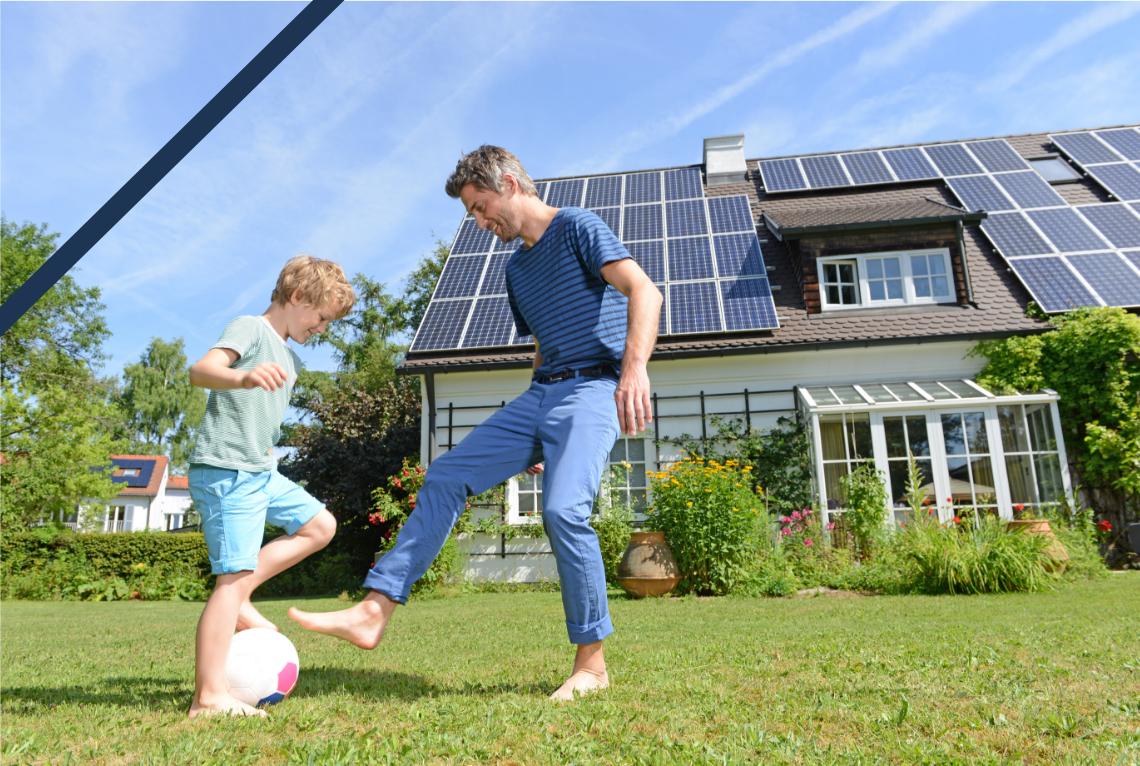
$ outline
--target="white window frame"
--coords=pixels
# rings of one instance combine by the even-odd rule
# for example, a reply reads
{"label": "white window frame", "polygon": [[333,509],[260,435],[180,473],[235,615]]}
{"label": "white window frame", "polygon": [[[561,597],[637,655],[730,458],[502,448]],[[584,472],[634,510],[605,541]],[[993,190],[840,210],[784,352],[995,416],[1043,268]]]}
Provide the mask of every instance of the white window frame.
{"label": "white window frame", "polygon": [[[618,444],[625,443],[625,452],[628,459],[628,443],[634,441],[641,441],[643,445],[643,456],[641,460],[636,462],[626,460],[631,466],[644,465],[645,486],[641,487],[631,486],[632,471],[628,471],[626,475],[626,483],[622,485],[615,485],[611,487],[612,491],[629,493],[630,499],[630,505],[637,519],[644,519],[644,510],[651,506],[649,474],[653,471],[653,462],[651,458],[652,440],[644,437],[632,437],[620,436],[611,449],[609,458],[607,460],[606,470],[609,471],[617,467],[624,468],[621,460],[612,460],[614,450]],[[636,509],[634,499],[634,493],[641,493],[645,496],[641,512]]]}
{"label": "white window frame", "polygon": [[[511,525],[542,523],[542,515],[541,511],[528,515],[524,515],[521,510],[520,499],[520,494],[528,494],[520,491],[519,477],[512,477],[507,484],[507,523]],[[542,497],[543,489],[540,488],[530,493],[536,497],[536,508],[538,499]],[[542,473],[534,478],[536,482],[541,481]]]}
{"label": "white window frame", "polygon": [[[823,311],[829,311],[915,305],[931,305],[957,302],[952,260],[948,248],[936,248],[904,251],[892,251],[851,255],[822,257],[817,260],[817,274],[820,293],[820,304]],[[945,260],[949,294],[944,297],[916,297],[911,264],[911,256],[925,256],[942,255]],[[904,297],[898,299],[871,300],[867,260],[898,257]],[[825,264],[855,262],[859,304],[833,304],[828,302],[826,284],[823,277]]]}

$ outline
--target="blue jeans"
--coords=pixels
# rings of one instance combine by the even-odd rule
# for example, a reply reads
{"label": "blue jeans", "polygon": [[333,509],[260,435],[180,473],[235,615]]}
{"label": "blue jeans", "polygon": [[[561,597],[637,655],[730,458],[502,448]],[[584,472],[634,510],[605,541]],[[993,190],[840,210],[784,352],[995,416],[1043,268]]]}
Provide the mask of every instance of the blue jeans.
{"label": "blue jeans", "polygon": [[609,452],[620,433],[614,396],[618,381],[611,378],[573,378],[549,384],[532,383],[528,390],[472,431],[462,442],[430,464],[414,511],[401,528],[396,545],[376,563],[363,585],[379,592],[400,603],[406,603],[412,584],[428,570],[464,509],[467,497],[484,491],[544,461],[542,521],[556,560],[570,643],[589,645],[614,633],[608,611],[604,568],[598,539],[588,520]]}

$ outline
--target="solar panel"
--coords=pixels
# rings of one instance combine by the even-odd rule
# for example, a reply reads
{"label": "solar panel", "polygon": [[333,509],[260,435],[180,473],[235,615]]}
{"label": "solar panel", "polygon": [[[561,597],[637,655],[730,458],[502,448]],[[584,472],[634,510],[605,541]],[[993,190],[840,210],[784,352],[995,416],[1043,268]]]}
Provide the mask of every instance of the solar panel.
{"label": "solar panel", "polygon": [[1036,301],[1047,312],[1052,313],[1066,311],[1082,306],[1095,306],[1100,305],[1092,295],[1065,265],[1060,257],[1048,257],[1046,258],[1029,258],[1010,261],[1010,265],[1030,291]]}
{"label": "solar panel", "polygon": [[515,328],[511,345],[534,345],[534,340],[532,335],[520,336],[517,334],[517,330]]}
{"label": "solar panel", "polygon": [[650,239],[659,239],[663,237],[662,214],[662,207],[658,205],[638,205],[624,208],[623,234],[623,242]]}
{"label": "solar panel", "polygon": [[598,208],[592,211],[602,219],[615,235],[620,237],[621,211],[621,207]]}
{"label": "solar panel", "polygon": [[801,172],[795,159],[763,160],[759,164],[765,188],[769,192],[775,192],[806,189],[808,185]]}
{"label": "solar panel", "polygon": [[755,232],[755,226],[751,213],[749,200],[747,195],[735,195],[726,197],[715,197],[707,199],[712,233],[717,234],[731,232]]}
{"label": "solar panel", "polygon": [[1140,213],[1140,202],[1136,203],[1134,203],[1130,205],[1131,208],[1139,213]]}
{"label": "solar panel", "polygon": [[1067,154],[1082,165],[1111,162],[1118,162],[1122,159],[1107,146],[1088,132],[1050,136],[1051,140]]}
{"label": "solar panel", "polygon": [[1074,210],[1068,207],[1028,211],[1028,216],[1040,228],[1056,247],[1058,251],[1065,253],[1107,249],[1109,247]]}
{"label": "solar panel", "polygon": [[493,252],[497,253],[504,252],[513,252],[525,243],[520,237],[508,242],[504,242],[496,236]]}
{"label": "solar panel", "polygon": [[982,210],[991,211],[1014,210],[1015,206],[1001,191],[997,185],[989,176],[979,175],[977,176],[961,176],[947,179],[947,183],[966,208],[972,211]]}
{"label": "solar panel", "polygon": [[1108,305],[1125,307],[1140,306],[1140,276],[1117,253],[1097,253],[1068,256],[1068,260],[1080,274]]}
{"label": "solar panel", "polygon": [[592,209],[602,207],[620,206],[622,194],[622,176],[611,176],[588,179],[585,202],[585,207]]}
{"label": "solar panel", "polygon": [[139,471],[138,475],[130,476],[124,475],[111,477],[111,481],[116,484],[124,484],[130,488],[144,488],[148,486],[155,470],[156,461],[152,459],[135,459],[113,458],[111,461],[113,470],[124,469],[135,469]]}
{"label": "solar panel", "polygon": [[1140,250],[1124,251],[1122,255],[1127,259],[1140,271]]}
{"label": "solar panel", "polygon": [[1053,253],[1052,249],[1030,224],[1021,213],[998,213],[990,216],[981,222],[982,229],[1006,258]]}
{"label": "solar panel", "polygon": [[476,292],[483,269],[487,259],[483,254],[474,256],[452,256],[448,258],[432,299],[442,299],[473,296]]}
{"label": "solar panel", "polygon": [[513,253],[493,254],[479,289],[479,295],[501,295],[506,293],[506,267]]}
{"label": "solar panel", "polygon": [[957,144],[935,145],[925,147],[927,155],[932,159],[944,176],[980,174],[985,171],[973,159],[963,146]]}
{"label": "solar panel", "polygon": [[715,278],[711,248],[708,237],[696,237],[684,239],[672,239],[668,241],[668,277],[670,281],[705,279]]}
{"label": "solar panel", "polygon": [[491,230],[479,229],[474,218],[467,217],[463,220],[456,240],[451,250],[451,255],[458,255],[476,253],[486,253],[491,249],[492,241],[495,237]]}
{"label": "solar panel", "polygon": [[838,157],[834,155],[827,155],[823,156],[813,156],[800,158],[810,185],[814,188],[822,188],[848,186],[850,182]]}
{"label": "solar panel", "polygon": [[572,179],[552,182],[546,204],[556,208],[581,206],[585,184],[584,179]]}
{"label": "solar panel", "polygon": [[718,272],[722,280],[748,276],[766,276],[766,270],[758,237],[754,232],[745,234],[732,234],[714,237],[714,241]]}
{"label": "solar panel", "polygon": [[659,172],[641,173],[625,175],[625,205],[662,201],[661,185],[661,178]]}
{"label": "solar panel", "polygon": [[769,284],[766,278],[720,281],[720,287],[724,310],[726,329],[730,331],[770,329],[779,327]]}
{"label": "solar panel", "polygon": [[669,201],[699,198],[704,197],[702,179],[700,169],[694,167],[664,171],[665,199]]}
{"label": "solar panel", "polygon": [[708,233],[708,224],[704,201],[699,199],[666,203],[666,209],[667,229],[669,237],[692,236]]}
{"label": "solar panel", "polygon": [[1102,205],[1090,205],[1077,208],[1111,244],[1119,248],[1132,247],[1140,247],[1140,217],[1130,211],[1127,206],[1118,204],[1104,204]]}
{"label": "solar panel", "polygon": [[1053,189],[1050,185],[1033,170],[1022,172],[998,174],[993,177],[998,183],[1019,206],[1027,209],[1041,207],[1049,207],[1067,204]]}
{"label": "solar panel", "polygon": [[1097,131],[1096,135],[1125,157],[1131,160],[1140,160],[1140,132],[1132,128],[1103,131]]}
{"label": "solar panel", "polygon": [[467,315],[474,301],[471,299],[439,302],[433,299],[428,308],[410,350],[414,352],[450,349],[456,348],[463,332]]}
{"label": "solar panel", "polygon": [[660,284],[666,281],[664,240],[659,240],[642,241],[629,243],[626,247],[635,261],[654,283]]}
{"label": "solar panel", "polygon": [[536,188],[536,193],[540,201],[545,199],[545,195],[549,185],[548,182],[539,182],[535,184]]}
{"label": "solar panel", "polygon": [[1115,196],[1122,201],[1140,200],[1140,170],[1127,163],[1117,163],[1119,164],[1100,165],[1086,168],[1087,172]]}
{"label": "solar panel", "polygon": [[899,180],[903,181],[939,178],[939,173],[929,162],[920,148],[904,148],[903,149],[885,150],[882,154]]}
{"label": "solar panel", "polygon": [[672,283],[668,288],[671,331],[675,334],[720,332],[723,327],[719,307],[717,283],[712,281],[704,282]]}
{"label": "solar panel", "polygon": [[975,157],[979,160],[986,170],[994,172],[1026,170],[1028,166],[1025,161],[1004,139],[996,139],[984,141],[970,142],[965,145]]}
{"label": "solar panel", "polygon": [[888,183],[893,182],[895,179],[883,158],[876,152],[865,152],[840,155],[842,160],[855,184],[865,184]]}
{"label": "solar panel", "polygon": [[507,297],[477,298],[462,343],[462,348],[479,348],[503,346],[508,345],[513,333],[513,320]]}

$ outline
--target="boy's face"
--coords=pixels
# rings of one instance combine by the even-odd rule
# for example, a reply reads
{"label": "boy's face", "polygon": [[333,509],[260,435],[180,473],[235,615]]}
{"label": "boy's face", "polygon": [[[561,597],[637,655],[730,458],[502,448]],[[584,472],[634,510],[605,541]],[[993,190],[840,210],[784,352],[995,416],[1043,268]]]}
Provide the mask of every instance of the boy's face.
{"label": "boy's face", "polygon": [[300,344],[304,344],[311,336],[323,334],[327,331],[328,323],[334,319],[339,313],[339,306],[333,305],[317,308],[306,302],[301,296],[300,291],[296,291],[291,298],[290,302],[285,308],[287,331],[288,336]]}

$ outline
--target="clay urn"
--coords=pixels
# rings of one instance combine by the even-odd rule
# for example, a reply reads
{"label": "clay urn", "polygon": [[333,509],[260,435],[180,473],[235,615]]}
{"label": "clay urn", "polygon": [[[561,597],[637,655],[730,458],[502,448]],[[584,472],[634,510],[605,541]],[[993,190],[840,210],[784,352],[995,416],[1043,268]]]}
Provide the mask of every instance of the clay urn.
{"label": "clay urn", "polygon": [[1011,532],[1020,532],[1048,538],[1053,542],[1044,549],[1044,554],[1051,560],[1044,567],[1049,571],[1055,571],[1063,573],[1067,565],[1068,557],[1067,552],[1059,540],[1057,540],[1051,528],[1049,520],[1043,519],[1024,519],[1007,522],[1007,530]]}
{"label": "clay urn", "polygon": [[669,548],[663,532],[634,532],[617,570],[617,579],[620,586],[626,593],[635,598],[653,597],[667,594],[681,581],[681,573]]}

